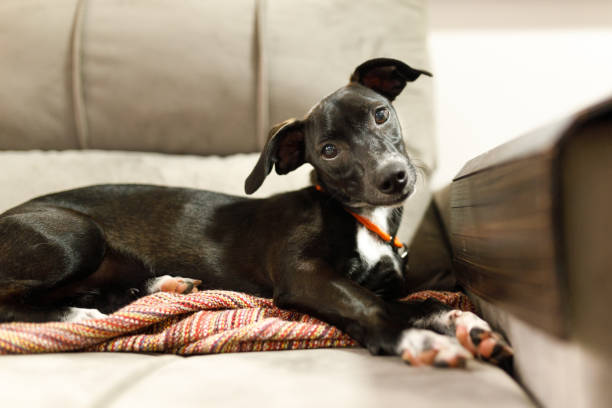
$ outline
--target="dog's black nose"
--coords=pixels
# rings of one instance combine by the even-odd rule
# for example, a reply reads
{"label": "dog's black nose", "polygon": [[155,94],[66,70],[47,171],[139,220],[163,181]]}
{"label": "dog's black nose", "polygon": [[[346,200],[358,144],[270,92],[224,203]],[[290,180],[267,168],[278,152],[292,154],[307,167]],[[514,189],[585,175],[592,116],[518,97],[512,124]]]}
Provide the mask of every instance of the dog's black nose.
{"label": "dog's black nose", "polygon": [[403,163],[392,163],[387,165],[379,171],[378,186],[378,190],[385,194],[395,194],[403,191],[408,181],[408,170]]}

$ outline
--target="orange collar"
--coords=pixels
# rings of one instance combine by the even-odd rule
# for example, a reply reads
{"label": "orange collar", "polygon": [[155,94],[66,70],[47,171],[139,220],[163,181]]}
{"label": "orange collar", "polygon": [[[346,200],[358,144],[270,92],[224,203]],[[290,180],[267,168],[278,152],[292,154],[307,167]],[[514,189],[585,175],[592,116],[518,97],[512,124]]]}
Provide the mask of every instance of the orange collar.
{"label": "orange collar", "polygon": [[[370,220],[350,210],[345,208],[346,211],[350,214],[360,223],[366,228],[377,235],[381,239],[385,242],[390,244],[394,249],[399,249],[404,248],[404,244],[401,243],[395,236],[393,237],[389,234],[381,229],[374,223]],[[315,185],[315,189],[320,192],[324,192],[324,188],[318,184]]]}
{"label": "orange collar", "polygon": [[399,249],[405,246],[396,238],[398,237],[393,237],[386,232],[382,230],[374,223],[370,220],[352,211],[345,209],[351,215],[366,228],[380,237],[384,242],[388,243],[394,247]]}

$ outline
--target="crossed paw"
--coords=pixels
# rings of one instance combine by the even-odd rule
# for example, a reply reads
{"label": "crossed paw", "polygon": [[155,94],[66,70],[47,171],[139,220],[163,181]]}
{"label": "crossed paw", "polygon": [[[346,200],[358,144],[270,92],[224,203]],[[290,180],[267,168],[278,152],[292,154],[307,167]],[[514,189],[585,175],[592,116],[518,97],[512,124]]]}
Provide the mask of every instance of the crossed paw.
{"label": "crossed paw", "polygon": [[435,317],[435,326],[443,328],[448,335],[439,334],[431,330],[422,328],[405,329],[397,346],[397,352],[407,363],[418,366],[427,365],[454,367],[464,367],[467,361],[475,357],[497,364],[513,355],[513,351],[500,334],[491,330],[490,325],[471,312],[465,312],[458,310],[450,310]]}

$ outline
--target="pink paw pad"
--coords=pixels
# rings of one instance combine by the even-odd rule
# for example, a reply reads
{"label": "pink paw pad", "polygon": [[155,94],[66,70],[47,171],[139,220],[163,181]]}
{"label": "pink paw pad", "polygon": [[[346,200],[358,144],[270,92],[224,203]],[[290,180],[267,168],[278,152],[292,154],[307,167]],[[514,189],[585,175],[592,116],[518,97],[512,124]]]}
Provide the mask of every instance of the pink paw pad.
{"label": "pink paw pad", "polygon": [[512,356],[513,351],[500,334],[492,331],[488,324],[481,319],[469,312],[458,312],[454,311],[450,317],[454,321],[456,328],[456,336],[462,346],[463,346],[476,356],[483,359],[494,363],[498,363]]}

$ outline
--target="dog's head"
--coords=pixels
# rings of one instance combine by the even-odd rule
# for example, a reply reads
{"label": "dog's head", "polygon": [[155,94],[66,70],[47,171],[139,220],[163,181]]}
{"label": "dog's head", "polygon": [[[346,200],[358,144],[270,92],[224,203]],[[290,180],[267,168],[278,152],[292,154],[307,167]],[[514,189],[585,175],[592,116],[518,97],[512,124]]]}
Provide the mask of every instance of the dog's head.
{"label": "dog's head", "polygon": [[399,121],[391,103],[408,82],[414,81],[422,74],[432,76],[428,72],[412,68],[398,60],[383,58],[368,60],[356,68],[348,84],[325,98],[312,108],[303,120],[291,119],[274,126],[270,132],[268,141],[257,163],[245,183],[245,192],[250,195],[258,189],[274,166],[278,174],[285,174],[308,162],[314,167],[318,181],[327,192],[349,207],[399,205],[412,193],[416,179],[415,169],[406,152]]}

